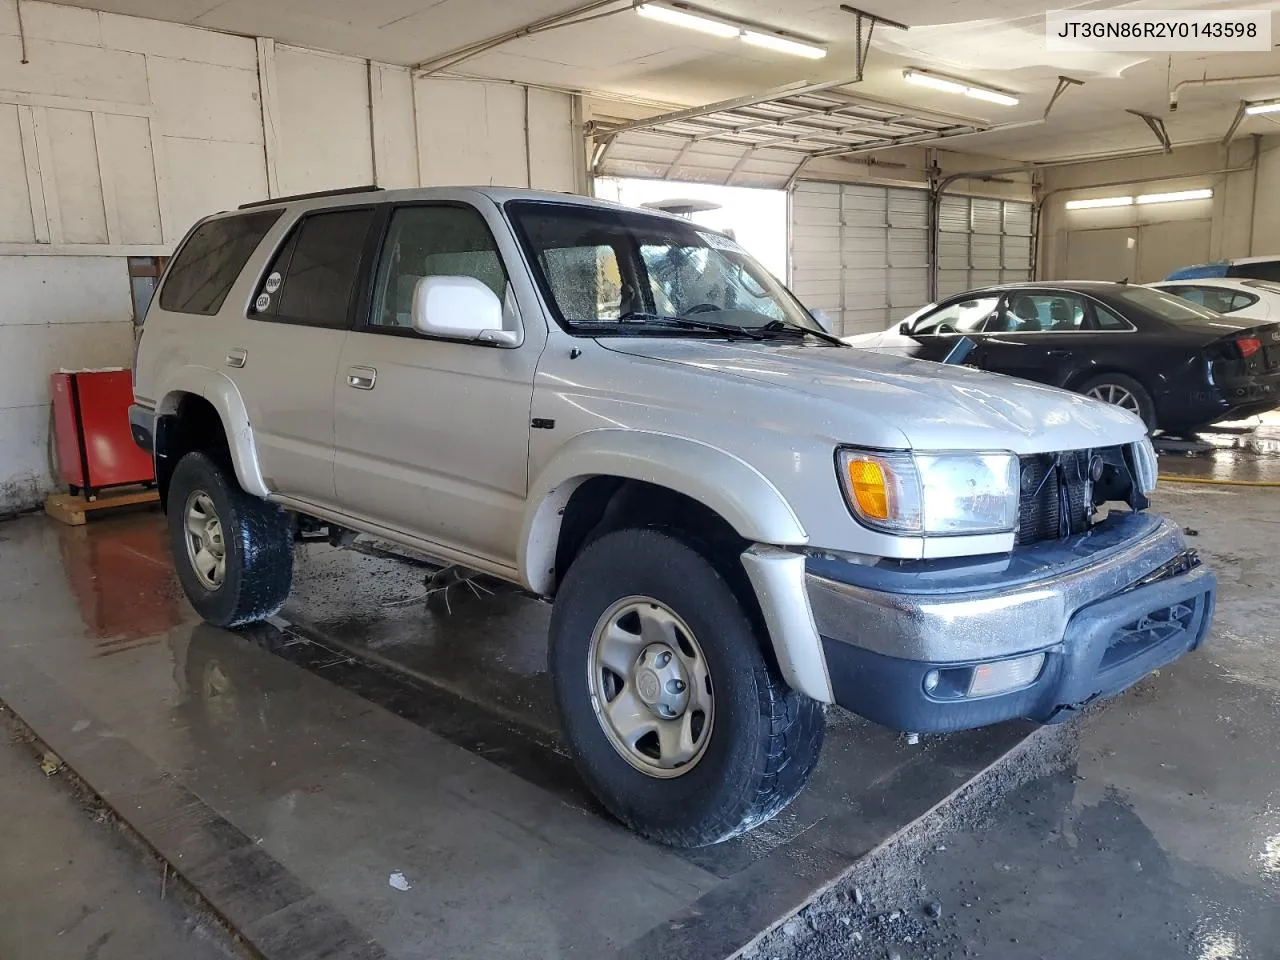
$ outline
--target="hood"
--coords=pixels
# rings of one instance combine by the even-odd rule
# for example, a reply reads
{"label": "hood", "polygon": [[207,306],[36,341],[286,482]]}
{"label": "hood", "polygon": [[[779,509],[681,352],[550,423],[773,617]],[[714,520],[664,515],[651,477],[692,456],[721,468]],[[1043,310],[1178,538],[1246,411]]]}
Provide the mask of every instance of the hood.
{"label": "hood", "polygon": [[[756,383],[766,390],[800,394],[845,412],[850,423],[871,418],[900,430],[914,449],[963,449],[1010,450],[1020,454],[1115,445],[1140,440],[1147,434],[1139,418],[1119,408],[1061,390],[974,369],[852,349],[771,342],[729,342],[669,338],[609,339],[600,342],[611,351],[690,367]],[[849,440],[857,441],[856,426]]]}

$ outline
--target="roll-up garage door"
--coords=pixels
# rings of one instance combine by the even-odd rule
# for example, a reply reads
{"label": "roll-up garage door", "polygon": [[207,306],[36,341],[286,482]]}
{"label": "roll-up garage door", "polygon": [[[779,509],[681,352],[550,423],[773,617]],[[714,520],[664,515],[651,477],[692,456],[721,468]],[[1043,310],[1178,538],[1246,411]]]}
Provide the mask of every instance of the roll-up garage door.
{"label": "roll-up garage door", "polygon": [[790,203],[790,280],[792,289],[810,309],[822,309],[832,318],[836,332],[843,335],[882,329],[928,302],[928,193],[923,190],[802,180],[794,189]]}
{"label": "roll-up garage door", "polygon": [[983,286],[1031,280],[1032,206],[1025,202],[943,195],[939,210],[938,277],[938,298]]}

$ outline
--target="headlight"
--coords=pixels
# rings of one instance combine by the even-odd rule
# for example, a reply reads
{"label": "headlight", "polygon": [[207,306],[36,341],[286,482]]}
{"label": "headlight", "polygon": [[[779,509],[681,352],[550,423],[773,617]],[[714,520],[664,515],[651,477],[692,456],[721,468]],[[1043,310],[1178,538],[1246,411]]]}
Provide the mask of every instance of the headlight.
{"label": "headlight", "polygon": [[868,527],[890,533],[905,535],[959,535],[1012,532],[1017,524],[1019,463],[1015,455],[1003,452],[923,453],[865,451],[845,448],[838,452],[837,463],[846,499],[855,516]]}
{"label": "headlight", "polygon": [[1152,442],[1148,437],[1131,445],[1138,489],[1145,495],[1149,495],[1156,490],[1158,470],[1158,461]]}

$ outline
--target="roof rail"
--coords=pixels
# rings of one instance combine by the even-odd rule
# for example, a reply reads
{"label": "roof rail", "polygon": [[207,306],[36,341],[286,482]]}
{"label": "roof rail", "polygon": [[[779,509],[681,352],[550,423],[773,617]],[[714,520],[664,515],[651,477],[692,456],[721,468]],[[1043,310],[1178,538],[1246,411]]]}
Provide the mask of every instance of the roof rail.
{"label": "roof rail", "polygon": [[357,186],[271,198],[239,205],[238,209],[242,210],[288,202],[369,192],[382,191],[384,188],[374,185]]}

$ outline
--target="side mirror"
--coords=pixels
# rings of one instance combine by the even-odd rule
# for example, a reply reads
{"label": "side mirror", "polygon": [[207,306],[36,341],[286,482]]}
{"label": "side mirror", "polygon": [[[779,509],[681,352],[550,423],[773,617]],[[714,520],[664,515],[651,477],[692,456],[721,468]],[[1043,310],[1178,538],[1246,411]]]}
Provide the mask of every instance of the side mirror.
{"label": "side mirror", "polygon": [[488,286],[478,279],[467,276],[431,276],[421,278],[415,285],[412,305],[413,327],[417,332],[433,337],[487,343],[503,346],[518,346],[522,338],[517,330],[504,328],[504,303]]}
{"label": "side mirror", "polygon": [[822,309],[811,311],[811,317],[823,331],[829,334],[833,332],[833,323],[829,315]]}
{"label": "side mirror", "polygon": [[898,333],[902,336],[909,336],[911,331],[911,325],[909,321],[902,321],[898,327]]}

